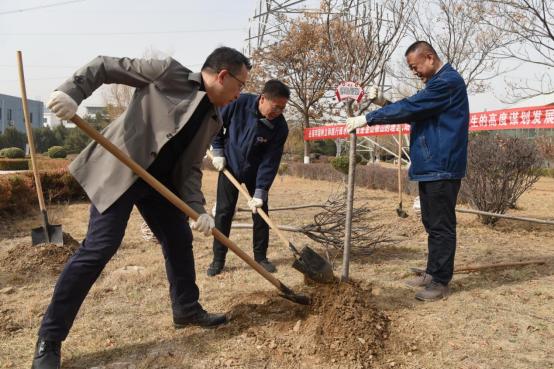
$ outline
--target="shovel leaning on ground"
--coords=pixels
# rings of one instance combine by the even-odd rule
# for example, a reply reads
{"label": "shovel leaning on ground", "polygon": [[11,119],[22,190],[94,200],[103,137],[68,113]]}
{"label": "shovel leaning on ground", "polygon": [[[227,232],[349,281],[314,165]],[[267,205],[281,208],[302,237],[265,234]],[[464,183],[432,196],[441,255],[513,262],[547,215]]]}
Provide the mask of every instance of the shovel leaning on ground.
{"label": "shovel leaning on ground", "polygon": [[41,185],[40,177],[38,172],[34,141],[29,115],[24,77],[22,57],[21,51],[17,51],[17,58],[19,73],[19,77],[25,126],[28,139],[31,158],[32,167],[40,209],[42,216],[42,226],[32,229],[31,233],[32,241],[32,245],[36,245],[46,243],[52,243],[58,245],[63,245],[63,233],[61,225],[53,225],[49,224],[48,217]]}
{"label": "shovel leaning on ground", "polygon": [[402,182],[401,169],[402,147],[402,128],[400,125],[399,129],[398,140],[398,193],[399,203],[397,209],[396,207],[396,212],[399,217],[403,218],[407,218],[408,214],[403,210],[402,205]]}
{"label": "shovel leaning on ground", "polygon": [[[310,248],[305,245],[300,252],[287,238],[274,222],[268,216],[263,209],[258,208],[257,211],[262,218],[277,234],[281,240],[293,253],[295,260],[292,266],[299,271],[314,281],[322,283],[331,283],[336,280],[330,263]],[[239,182],[234,177],[226,168],[222,172],[247,200],[251,201],[251,196]],[[214,159],[212,153],[207,150],[207,154],[210,159]]]}
{"label": "shovel leaning on ground", "polygon": [[[76,115],[70,120],[75,124],[89,136],[112,154],[165,198],[189,217],[194,220],[198,219],[199,215],[183,201],[126,154],[98,132],[87,124],[84,120]],[[235,244],[218,230],[215,227],[212,231],[212,235],[232,251],[279,290],[280,296],[296,303],[307,305],[311,304],[310,297],[296,293],[281,282],[250,257]]]}

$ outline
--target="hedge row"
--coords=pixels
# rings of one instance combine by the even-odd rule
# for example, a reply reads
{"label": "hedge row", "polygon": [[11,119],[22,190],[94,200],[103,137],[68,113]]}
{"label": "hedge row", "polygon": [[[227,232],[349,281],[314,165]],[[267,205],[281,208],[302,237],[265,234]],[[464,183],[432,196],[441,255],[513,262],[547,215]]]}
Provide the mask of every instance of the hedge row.
{"label": "hedge row", "polygon": [[[377,164],[371,164],[367,165],[356,165],[356,185],[371,189],[386,190],[396,192],[398,191],[398,175],[396,169],[389,168],[385,168]],[[314,163],[310,164],[294,163],[287,163],[287,169],[285,174],[308,179],[332,181],[337,182],[346,181],[346,176],[333,168],[330,164],[324,163]],[[408,180],[406,170],[402,170],[402,184],[403,192],[407,194],[417,196],[417,184]]]}
{"label": "hedge row", "polygon": [[[32,172],[9,175],[0,175],[0,215],[23,214],[33,209],[38,209],[38,201]],[[81,187],[70,174],[67,169],[56,169],[58,170],[40,171],[41,183],[46,203],[59,203],[86,199],[86,195]]]}
{"label": "hedge row", "polygon": [[13,159],[18,158],[22,158],[26,157],[24,152],[21,148],[17,147],[10,147],[8,148],[0,149],[0,158],[9,158]]}
{"label": "hedge row", "polygon": [[61,146],[53,146],[48,149],[47,154],[49,157],[54,159],[57,158],[65,158],[67,157],[67,153],[65,149]]}
{"label": "hedge row", "polygon": [[28,159],[10,159],[0,158],[0,170],[5,171],[26,170],[28,170],[30,166],[29,161]]}

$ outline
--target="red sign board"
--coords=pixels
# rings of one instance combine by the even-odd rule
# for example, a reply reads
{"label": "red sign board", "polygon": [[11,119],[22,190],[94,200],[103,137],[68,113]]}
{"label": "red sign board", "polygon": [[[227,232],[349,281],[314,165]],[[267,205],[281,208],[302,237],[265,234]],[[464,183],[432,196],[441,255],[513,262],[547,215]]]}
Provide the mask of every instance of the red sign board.
{"label": "red sign board", "polygon": [[[533,107],[499,110],[487,112],[470,113],[469,131],[506,130],[517,129],[554,128],[554,106],[549,106]],[[305,129],[304,132],[304,140],[319,140],[341,138],[345,138],[349,136],[344,125],[328,125]],[[356,130],[357,136],[374,136],[398,134],[399,127],[402,126],[402,133],[409,133],[410,126],[406,124],[398,125],[375,125],[363,127]]]}
{"label": "red sign board", "polygon": [[345,99],[353,99],[360,102],[364,94],[363,89],[358,85],[353,82],[341,82],[338,86],[336,90],[336,95],[338,100],[341,101]]}

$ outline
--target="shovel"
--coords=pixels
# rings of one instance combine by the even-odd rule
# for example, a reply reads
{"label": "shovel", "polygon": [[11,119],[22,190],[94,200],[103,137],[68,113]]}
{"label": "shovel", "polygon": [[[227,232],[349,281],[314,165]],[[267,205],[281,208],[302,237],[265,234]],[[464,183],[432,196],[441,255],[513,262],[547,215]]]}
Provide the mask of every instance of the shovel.
{"label": "shovel", "polygon": [[[75,124],[89,136],[112,154],[170,202],[184,213],[191,219],[196,220],[200,216],[196,212],[160,182],[107,139],[94,129],[87,124],[84,120],[76,115],[70,120]],[[296,303],[306,305],[312,304],[308,296],[296,293],[268,272],[260,265],[250,257],[235,244],[221,233],[218,229],[212,228],[212,235],[232,251],[279,290],[280,296]]]}
{"label": "shovel", "polygon": [[[257,212],[264,220],[277,234],[281,240],[293,253],[295,260],[292,266],[299,271],[314,281],[322,283],[331,283],[335,281],[335,277],[333,273],[332,266],[322,257],[309,247],[305,246],[300,251],[292,244],[278,227],[268,216],[263,209],[258,208]],[[251,196],[226,168],[222,171],[228,179],[249,202],[251,200]],[[212,153],[207,150],[207,154],[210,159],[214,159]]]}
{"label": "shovel", "polygon": [[399,203],[397,209],[396,207],[396,212],[399,217],[403,218],[407,218],[408,214],[402,209],[402,182],[401,169],[402,147],[402,128],[403,127],[399,126],[398,141],[398,183]]}
{"label": "shovel", "polygon": [[24,119],[31,157],[32,168],[38,197],[40,210],[42,215],[42,226],[31,230],[32,246],[46,243],[50,244],[63,245],[63,234],[61,225],[53,225],[49,224],[41,183],[38,171],[36,157],[34,141],[29,115],[24,77],[22,57],[21,51],[17,51],[17,58],[23,111],[24,113]]}

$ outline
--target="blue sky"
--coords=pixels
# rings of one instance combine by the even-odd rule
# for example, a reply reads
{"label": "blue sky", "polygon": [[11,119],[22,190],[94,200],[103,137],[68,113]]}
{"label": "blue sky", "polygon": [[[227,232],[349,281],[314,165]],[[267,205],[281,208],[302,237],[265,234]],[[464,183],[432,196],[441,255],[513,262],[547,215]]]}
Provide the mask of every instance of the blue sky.
{"label": "blue sky", "polygon": [[[0,4],[0,93],[19,96],[20,92],[17,76],[16,51],[22,50],[25,69],[27,93],[29,98],[46,101],[50,93],[79,67],[98,55],[141,57],[151,51],[172,56],[191,69],[198,70],[206,57],[214,48],[224,45],[242,50],[248,33],[249,18],[253,16],[257,0],[159,0],[155,1],[123,0],[24,0],[12,1],[2,0]],[[494,95],[501,96],[505,87],[502,76],[494,84],[494,92],[470,97],[471,111],[491,110],[506,107]],[[97,93],[82,104],[94,105],[102,102],[101,93]],[[530,68],[523,68],[513,73],[519,77],[528,75],[531,79],[534,71]],[[539,99],[537,104],[544,103]]]}
{"label": "blue sky", "polygon": [[[98,55],[142,57],[150,50],[170,55],[193,70],[199,69],[207,55],[215,48],[222,45],[242,49],[248,30],[249,19],[254,13],[254,1],[222,1],[210,0],[194,1],[160,0],[154,1],[120,0],[89,0],[72,2],[61,0],[28,0],[10,1],[2,0],[0,4],[0,93],[20,96],[16,62],[16,50],[22,50],[25,71],[27,94],[30,99],[47,100],[49,94],[78,68]],[[57,3],[61,5],[30,10],[25,9]]]}

